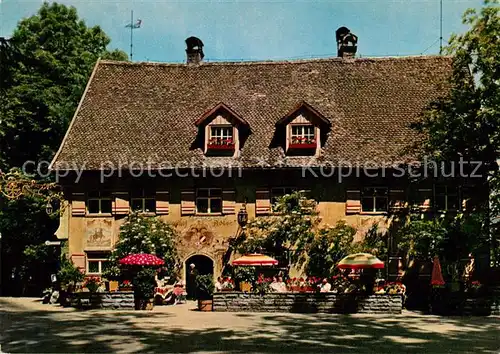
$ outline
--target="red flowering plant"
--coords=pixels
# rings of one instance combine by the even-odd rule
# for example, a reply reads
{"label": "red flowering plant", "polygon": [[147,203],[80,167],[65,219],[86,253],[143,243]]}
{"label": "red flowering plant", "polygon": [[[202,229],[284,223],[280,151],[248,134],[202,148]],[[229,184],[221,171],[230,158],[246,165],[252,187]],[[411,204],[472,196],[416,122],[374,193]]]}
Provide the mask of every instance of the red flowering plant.
{"label": "red flowering plant", "polygon": [[292,139],[292,144],[315,144],[316,142],[315,138],[314,137],[300,136],[293,136]]}
{"label": "red flowering plant", "polygon": [[130,280],[123,280],[119,285],[120,288],[128,288],[132,287],[132,284]]}
{"label": "red flowering plant", "polygon": [[209,139],[208,144],[210,146],[219,146],[221,145],[226,146],[230,146],[234,145],[234,140],[231,138],[223,138],[213,137]]}
{"label": "red flowering plant", "polygon": [[387,284],[386,282],[384,289],[385,293],[390,294],[400,294],[404,295],[406,291],[406,287],[403,283],[399,282],[388,282]]}
{"label": "red flowering plant", "polygon": [[468,295],[477,296],[481,294],[484,290],[484,288],[483,284],[478,281],[472,281],[465,284],[465,291]]}
{"label": "red flowering plant", "polygon": [[259,274],[254,291],[262,295],[266,293],[270,292],[270,285],[272,282],[272,278],[266,278],[262,275],[264,274]]}
{"label": "red flowering plant", "polygon": [[352,285],[350,280],[346,277],[342,275],[336,275],[331,278],[331,291],[334,293],[345,293],[350,287]]}
{"label": "red flowering plant", "polygon": [[235,284],[233,279],[231,277],[227,277],[223,279],[222,285],[222,289],[225,290],[232,290],[235,288]]}
{"label": "red flowering plant", "polygon": [[88,289],[90,291],[89,292],[93,293],[97,292],[98,288],[100,287],[102,283],[100,277],[92,276],[86,278],[83,287]]}

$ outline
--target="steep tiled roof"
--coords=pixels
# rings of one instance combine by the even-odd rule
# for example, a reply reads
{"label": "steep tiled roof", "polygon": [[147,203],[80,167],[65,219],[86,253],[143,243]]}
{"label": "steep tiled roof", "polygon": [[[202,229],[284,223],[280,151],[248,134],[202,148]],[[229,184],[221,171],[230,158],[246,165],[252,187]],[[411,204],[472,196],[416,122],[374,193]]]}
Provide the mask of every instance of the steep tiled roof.
{"label": "steep tiled roof", "polygon": [[[419,137],[409,126],[432,100],[446,93],[446,80],[451,72],[452,58],[439,56],[344,59],[334,58],[328,59],[278,62],[222,63],[203,63],[199,65],[115,62],[98,61],[79,107],[60,149],[53,161],[53,169],[75,168],[98,169],[110,162],[116,167],[128,168],[130,164],[148,164],[151,168],[180,164],[195,166],[210,165],[242,165],[246,167],[261,167],[267,164],[274,165],[279,161],[287,166],[356,163],[390,164],[412,158],[402,154],[403,149]],[[304,100],[332,124],[320,157],[285,157],[281,148],[270,147],[276,123]],[[238,158],[224,157],[207,157],[193,144],[197,134],[196,120],[222,101],[249,123],[251,132]]]}

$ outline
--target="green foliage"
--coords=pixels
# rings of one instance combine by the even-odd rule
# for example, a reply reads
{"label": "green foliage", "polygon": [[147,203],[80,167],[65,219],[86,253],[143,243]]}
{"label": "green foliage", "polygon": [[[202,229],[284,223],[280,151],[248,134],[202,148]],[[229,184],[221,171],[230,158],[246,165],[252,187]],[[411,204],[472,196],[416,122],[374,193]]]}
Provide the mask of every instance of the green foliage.
{"label": "green foliage", "polygon": [[143,299],[145,300],[153,298],[154,294],[154,290],[156,286],[156,282],[155,277],[156,271],[152,268],[148,267],[144,267],[136,273],[133,279],[132,284],[133,284],[135,297],[138,299]]}
{"label": "green foliage", "polygon": [[340,221],[333,227],[330,226],[319,229],[317,234],[307,249],[306,273],[310,276],[325,277],[329,277],[336,272],[335,266],[344,257],[351,253],[353,246],[353,241],[356,229],[342,221]]}
{"label": "green foliage", "polygon": [[372,254],[376,256],[381,260],[386,260],[388,255],[388,233],[380,232],[379,233],[378,224],[375,222],[365,235],[362,241],[359,242],[354,245],[351,251],[353,253],[368,253]]}
{"label": "green foliage", "polygon": [[86,279],[84,286],[86,288],[92,293],[96,293],[99,288],[101,284],[101,283],[97,277],[91,277]]}
{"label": "green foliage", "polygon": [[256,268],[254,267],[238,266],[234,268],[234,279],[240,282],[247,282],[251,283],[255,281],[256,277]]}
{"label": "green foliage", "polygon": [[248,253],[263,252],[278,259],[282,265],[286,266],[288,261],[292,263],[304,262],[304,255],[308,246],[314,238],[314,230],[321,220],[317,217],[316,204],[313,200],[309,200],[305,197],[304,192],[300,191],[279,198],[273,208],[277,215],[266,218],[260,218],[250,221],[247,226],[244,234],[245,238],[239,241],[236,246],[238,251],[243,254]]}
{"label": "green foliage", "polygon": [[84,275],[73,263],[73,262],[65,257],[61,257],[61,266],[57,274],[58,281],[62,284],[72,284],[83,281]]}
{"label": "green foliage", "polygon": [[436,255],[442,254],[444,245],[447,235],[447,231],[444,224],[444,219],[434,219],[430,220],[418,219],[412,219],[398,231],[397,236],[399,248],[405,251],[408,256],[420,259],[430,260]]}
{"label": "green foliage", "polygon": [[213,279],[213,276],[209,274],[205,275],[198,275],[195,280],[196,286],[197,291],[196,292],[197,299],[202,300],[208,300],[212,298],[214,291],[215,287]]}
{"label": "green foliage", "polygon": [[115,247],[110,256],[111,265],[104,275],[113,279],[119,275],[119,270],[118,261],[128,255],[142,253],[154,254],[165,261],[164,267],[167,269],[167,276],[172,276],[176,274],[178,261],[177,251],[175,241],[177,238],[176,230],[170,225],[155,217],[150,217],[140,213],[130,213],[120,228],[119,239]]}
{"label": "green foliage", "polygon": [[75,8],[55,3],[43,3],[37,14],[20,21],[9,42],[10,60],[0,63],[3,72],[8,73],[9,80],[3,88],[0,116],[0,159],[6,167],[21,166],[26,160],[50,160],[59,145],[81,97],[87,81],[98,57],[105,56],[126,60],[126,53],[114,51],[110,53],[105,48],[110,42],[109,37],[97,26],[89,28],[78,16]]}

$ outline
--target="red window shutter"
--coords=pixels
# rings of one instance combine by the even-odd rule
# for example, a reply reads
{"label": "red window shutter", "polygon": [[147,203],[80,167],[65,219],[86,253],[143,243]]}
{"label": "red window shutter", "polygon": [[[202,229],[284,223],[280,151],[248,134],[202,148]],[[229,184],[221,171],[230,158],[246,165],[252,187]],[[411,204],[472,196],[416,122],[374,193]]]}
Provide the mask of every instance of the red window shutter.
{"label": "red window shutter", "polygon": [[391,189],[389,192],[389,205],[390,211],[395,212],[401,211],[402,210],[407,207],[405,193],[404,189]]}
{"label": "red window shutter", "polygon": [[235,214],[235,190],[223,190],[223,214],[232,215],[230,214]]}
{"label": "red window shutter", "polygon": [[353,214],[357,214],[361,212],[361,194],[360,190],[348,190],[346,194],[346,215]]}
{"label": "red window shutter", "polygon": [[196,211],[195,196],[195,192],[192,190],[184,190],[186,191],[181,191],[181,214],[182,216],[187,215],[194,215]]}
{"label": "red window shutter", "polygon": [[83,193],[73,193],[72,196],[71,206],[72,216],[84,216],[86,215],[86,211],[85,194]]}
{"label": "red window shutter", "polygon": [[130,210],[129,199],[128,201],[129,195],[127,192],[115,192],[114,194],[113,207],[113,213],[116,215],[125,215],[129,214]]}
{"label": "red window shutter", "polygon": [[268,189],[258,189],[256,192],[256,197],[255,214],[258,215],[267,215],[271,213],[271,206],[270,193]]}
{"label": "red window shutter", "polygon": [[156,214],[161,215],[168,215],[169,213],[169,192],[167,191],[157,191],[156,194]]}

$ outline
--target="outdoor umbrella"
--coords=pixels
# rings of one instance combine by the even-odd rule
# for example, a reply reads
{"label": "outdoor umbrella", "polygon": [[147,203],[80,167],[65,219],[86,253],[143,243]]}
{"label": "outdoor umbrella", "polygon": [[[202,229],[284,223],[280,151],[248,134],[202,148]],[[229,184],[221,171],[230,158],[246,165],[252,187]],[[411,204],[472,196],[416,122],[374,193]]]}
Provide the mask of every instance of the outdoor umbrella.
{"label": "outdoor umbrella", "polygon": [[233,260],[232,265],[235,266],[273,266],[278,264],[278,261],[274,259],[273,258],[262,254],[254,253],[255,254],[251,254],[245,255],[237,259]]}
{"label": "outdoor umbrella", "polygon": [[164,261],[156,256],[151,254],[146,254],[142,253],[140,254],[131,254],[125,257],[119,261],[120,264],[127,265],[152,266],[160,266],[164,264]]}
{"label": "outdoor umbrella", "polygon": [[433,266],[431,280],[431,285],[441,286],[445,284],[442,273],[441,268],[440,262],[438,256],[435,256],[433,262]]}
{"label": "outdoor umbrella", "polygon": [[356,254],[352,254],[347,256],[340,261],[337,267],[343,269],[379,269],[384,268],[384,263],[375,256],[367,253],[358,253]]}

